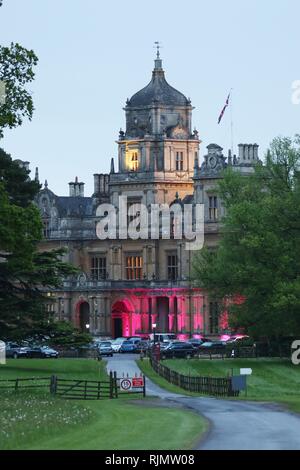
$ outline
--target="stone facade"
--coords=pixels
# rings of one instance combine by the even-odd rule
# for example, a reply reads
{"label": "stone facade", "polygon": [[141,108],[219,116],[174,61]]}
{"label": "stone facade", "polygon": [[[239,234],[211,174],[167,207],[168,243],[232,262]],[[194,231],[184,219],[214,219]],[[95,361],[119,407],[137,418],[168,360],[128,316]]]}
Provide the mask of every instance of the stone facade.
{"label": "stone facade", "polygon": [[44,251],[64,246],[67,250],[65,260],[80,268],[80,274],[72,279],[66,279],[62,289],[48,293],[48,310],[55,318],[69,320],[83,330],[89,330],[93,335],[115,337],[120,336],[147,335],[155,322],[157,331],[174,332],[181,336],[214,335],[226,329],[226,324],[217,319],[217,307],[202,290],[192,286],[191,277],[192,263],[195,252],[186,250],[184,240],[168,239],[132,239],[99,240],[96,233],[96,226],[99,219],[96,213],[98,206],[103,203],[109,203],[119,210],[119,197],[126,195],[129,205],[143,202],[149,209],[151,204],[202,203],[205,207],[205,243],[209,246],[214,246],[218,243],[219,222],[225,212],[216,194],[216,184],[224,168],[229,165],[245,174],[249,174],[258,160],[257,145],[240,145],[238,158],[229,152],[228,158],[224,157],[221,146],[209,144],[203,163],[199,166],[199,148],[201,143],[197,130],[192,131],[192,106],[190,100],[169,85],[165,79],[161,59],[157,57],[150,83],[125,103],[126,131],[120,130],[118,142],[118,170],[112,160],[109,174],[94,174],[94,194],[89,197],[84,197],[84,184],[77,179],[69,184],[69,197],[56,196],[49,188],[46,181],[36,200],[44,222],[44,240],[39,247]]}

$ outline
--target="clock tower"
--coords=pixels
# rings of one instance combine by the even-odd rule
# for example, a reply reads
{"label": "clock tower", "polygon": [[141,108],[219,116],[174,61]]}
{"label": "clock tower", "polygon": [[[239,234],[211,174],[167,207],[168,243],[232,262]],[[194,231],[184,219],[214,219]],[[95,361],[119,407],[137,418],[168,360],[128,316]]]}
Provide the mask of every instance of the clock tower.
{"label": "clock tower", "polygon": [[118,146],[118,171],[110,174],[110,183],[112,203],[117,204],[118,195],[123,194],[133,198],[146,205],[153,203],[165,203],[170,204],[177,197],[182,199],[193,191],[193,175],[195,163],[198,165],[199,146],[200,142],[197,130],[192,130],[192,112],[193,108],[190,100],[170,85],[166,80],[161,58],[158,49],[151,80],[148,85],[136,93],[127,101],[124,109],[126,118],[126,130],[119,133]]}

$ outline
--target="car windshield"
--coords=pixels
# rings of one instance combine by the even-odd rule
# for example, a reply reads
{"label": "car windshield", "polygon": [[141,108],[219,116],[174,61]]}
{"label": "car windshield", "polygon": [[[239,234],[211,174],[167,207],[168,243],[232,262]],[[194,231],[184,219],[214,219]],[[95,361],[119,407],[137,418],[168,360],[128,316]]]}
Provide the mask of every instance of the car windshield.
{"label": "car windshield", "polygon": [[110,347],[111,346],[111,342],[102,342],[101,344],[100,342],[100,347]]}
{"label": "car windshield", "polygon": [[115,340],[114,339],[114,344],[121,344],[125,341],[124,340],[123,338],[119,338]]}
{"label": "car windshield", "polygon": [[130,341],[124,341],[123,344],[124,345],[129,346],[127,345],[132,345],[134,344]]}

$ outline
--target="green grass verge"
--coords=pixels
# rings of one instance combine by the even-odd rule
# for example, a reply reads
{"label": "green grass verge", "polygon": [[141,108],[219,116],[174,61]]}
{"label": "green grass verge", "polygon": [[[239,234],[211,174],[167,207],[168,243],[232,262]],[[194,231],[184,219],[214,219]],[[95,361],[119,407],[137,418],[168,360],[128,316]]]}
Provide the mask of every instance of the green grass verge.
{"label": "green grass verge", "polygon": [[[23,449],[110,450],[157,450],[190,449],[206,430],[206,421],[194,413],[176,408],[166,408],[149,404],[146,399],[143,405],[125,397],[115,400],[85,401],[75,400],[69,401],[50,396],[48,391],[21,391],[1,392],[0,434],[0,449],[8,449],[19,450]],[[25,360],[9,360],[5,366],[0,366],[0,379],[21,377],[46,376],[56,374],[61,377],[97,380],[107,379],[104,362],[83,359]]]}
{"label": "green grass verge", "polygon": [[[200,376],[209,376],[222,377],[226,376],[232,372],[239,374],[239,369],[245,367],[252,368],[253,374],[247,378],[248,388],[246,397],[245,392],[241,392],[239,399],[243,399],[276,402],[287,405],[291,410],[300,412],[300,367],[294,366],[288,359],[276,359],[260,358],[258,359],[229,359],[223,360],[193,359],[187,360],[183,359],[167,360],[163,363],[170,368],[185,375]],[[144,364],[139,363],[145,374],[149,376],[155,382],[171,391],[175,391],[174,387],[156,374],[146,361]]]}

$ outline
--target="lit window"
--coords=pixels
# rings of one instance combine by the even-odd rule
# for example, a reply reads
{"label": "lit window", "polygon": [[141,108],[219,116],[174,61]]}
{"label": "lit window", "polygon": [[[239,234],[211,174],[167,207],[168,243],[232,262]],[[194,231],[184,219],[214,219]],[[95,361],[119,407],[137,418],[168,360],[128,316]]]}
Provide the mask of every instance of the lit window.
{"label": "lit window", "polygon": [[168,276],[168,280],[177,280],[178,276],[178,261],[177,254],[169,254],[168,257],[167,262]]}
{"label": "lit window", "polygon": [[142,270],[143,266],[143,261],[142,256],[127,256],[126,259],[126,279],[129,280],[141,280],[143,276]]}
{"label": "lit window", "polygon": [[209,199],[209,220],[217,220],[218,216],[218,204],[217,197],[215,196],[210,196]]}
{"label": "lit window", "polygon": [[176,152],[176,170],[179,171],[183,171],[183,152]]}
{"label": "lit window", "polygon": [[139,166],[138,155],[136,151],[132,156],[131,161],[131,171],[137,171]]}
{"label": "lit window", "polygon": [[106,257],[104,256],[98,256],[96,257],[92,257],[91,262],[91,275],[92,279],[97,281],[100,280],[105,280],[106,278]]}
{"label": "lit window", "polygon": [[139,160],[139,154],[138,150],[126,150],[126,167],[129,171],[133,171],[134,172],[138,171],[140,163]]}

